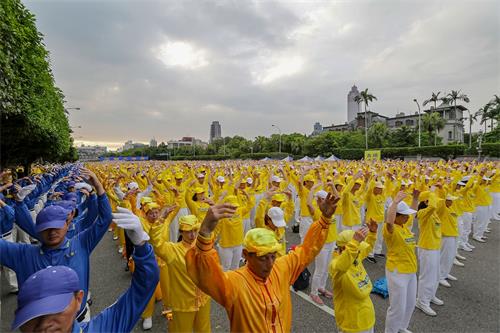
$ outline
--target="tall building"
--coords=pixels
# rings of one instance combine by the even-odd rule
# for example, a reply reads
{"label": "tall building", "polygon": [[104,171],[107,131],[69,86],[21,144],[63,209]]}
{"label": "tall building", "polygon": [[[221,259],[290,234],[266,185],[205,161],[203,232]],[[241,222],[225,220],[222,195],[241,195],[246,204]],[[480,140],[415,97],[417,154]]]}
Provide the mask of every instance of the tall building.
{"label": "tall building", "polygon": [[323,126],[318,122],[317,122],[314,124],[313,131],[312,135],[317,135],[323,132]]}
{"label": "tall building", "polygon": [[349,123],[355,120],[359,111],[359,104],[354,100],[356,96],[359,96],[359,92],[356,86],[354,84],[347,96],[347,122]]}
{"label": "tall building", "polygon": [[210,127],[210,133],[209,142],[211,143],[215,140],[222,138],[221,130],[221,126],[219,122],[220,121],[213,121]]}

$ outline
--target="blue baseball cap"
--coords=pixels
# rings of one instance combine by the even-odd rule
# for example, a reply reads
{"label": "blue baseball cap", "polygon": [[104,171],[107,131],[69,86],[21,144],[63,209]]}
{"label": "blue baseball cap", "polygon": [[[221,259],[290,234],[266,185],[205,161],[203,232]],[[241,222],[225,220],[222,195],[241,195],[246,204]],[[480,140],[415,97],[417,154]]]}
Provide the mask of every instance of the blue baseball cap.
{"label": "blue baseball cap", "polygon": [[18,296],[18,306],[12,326],[12,330],[15,330],[24,324],[33,319],[41,316],[63,312],[67,308],[74,296],[74,293],[81,290],[78,275],[74,270],[66,266],[51,266],[36,272],[26,279],[20,289]]}
{"label": "blue baseball cap", "polygon": [[40,233],[41,232],[47,229],[53,228],[58,229],[62,228],[65,224],[68,216],[71,212],[71,210],[68,210],[60,206],[56,205],[53,205],[46,207],[37,215],[36,220],[36,232]]}
{"label": "blue baseball cap", "polygon": [[70,211],[72,211],[76,209],[76,204],[74,201],[66,200],[59,200],[61,201],[56,201],[52,203],[52,205],[56,205],[62,207],[67,210]]}
{"label": "blue baseball cap", "polygon": [[74,192],[67,192],[69,193],[64,194],[62,198],[64,200],[74,201],[76,203],[78,197],[76,193]]}

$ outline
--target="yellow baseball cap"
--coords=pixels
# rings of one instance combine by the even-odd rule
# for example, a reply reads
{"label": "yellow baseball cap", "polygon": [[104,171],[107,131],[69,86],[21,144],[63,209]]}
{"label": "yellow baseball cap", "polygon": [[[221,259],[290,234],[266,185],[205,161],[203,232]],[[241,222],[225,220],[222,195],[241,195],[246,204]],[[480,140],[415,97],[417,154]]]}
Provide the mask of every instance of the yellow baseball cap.
{"label": "yellow baseball cap", "polygon": [[153,202],[153,199],[151,197],[145,196],[140,199],[140,203],[141,205],[145,205],[145,204]]}
{"label": "yellow baseball cap", "polygon": [[198,218],[194,215],[184,215],[186,216],[182,216],[179,220],[179,230],[184,231],[198,230],[200,228],[201,224],[200,222],[199,224]]}
{"label": "yellow baseball cap", "polygon": [[196,187],[194,190],[194,191],[196,194],[200,194],[205,192],[205,189],[202,187]]}
{"label": "yellow baseball cap", "polygon": [[177,172],[175,175],[175,179],[180,179],[184,178],[184,177],[183,173]]}
{"label": "yellow baseball cap", "polygon": [[272,201],[284,202],[286,199],[286,198],[285,194],[281,193],[277,193],[272,196]]}
{"label": "yellow baseball cap", "polygon": [[154,202],[149,202],[148,204],[147,202],[143,208],[146,213],[147,213],[151,210],[153,209],[157,209],[161,208],[161,206]]}
{"label": "yellow baseball cap", "polygon": [[257,256],[263,256],[270,253],[277,252],[281,249],[281,245],[276,238],[275,234],[273,231],[263,228],[254,228],[247,232],[244,239],[243,244],[244,249],[251,253],[256,253]]}
{"label": "yellow baseball cap", "polygon": [[303,180],[306,181],[316,182],[315,181],[315,180],[314,176],[313,176],[309,174],[305,176]]}
{"label": "yellow baseball cap", "polygon": [[337,240],[337,246],[344,246],[349,242],[351,241],[353,237],[355,232],[352,230],[344,230],[338,235]]}
{"label": "yellow baseball cap", "polygon": [[240,205],[239,201],[236,195],[230,195],[225,197],[223,202],[226,203],[228,203],[236,207],[239,207]]}

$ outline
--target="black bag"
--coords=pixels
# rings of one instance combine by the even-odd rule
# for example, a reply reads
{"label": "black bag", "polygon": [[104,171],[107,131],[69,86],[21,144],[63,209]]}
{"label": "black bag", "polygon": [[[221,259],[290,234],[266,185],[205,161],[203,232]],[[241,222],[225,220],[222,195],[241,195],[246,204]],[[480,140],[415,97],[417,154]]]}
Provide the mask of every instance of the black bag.
{"label": "black bag", "polygon": [[295,223],[292,227],[292,232],[295,233],[299,233],[299,223]]}
{"label": "black bag", "polygon": [[311,275],[310,271],[306,268],[301,272],[301,273],[296,280],[293,285],[293,287],[295,291],[304,290],[308,288]]}

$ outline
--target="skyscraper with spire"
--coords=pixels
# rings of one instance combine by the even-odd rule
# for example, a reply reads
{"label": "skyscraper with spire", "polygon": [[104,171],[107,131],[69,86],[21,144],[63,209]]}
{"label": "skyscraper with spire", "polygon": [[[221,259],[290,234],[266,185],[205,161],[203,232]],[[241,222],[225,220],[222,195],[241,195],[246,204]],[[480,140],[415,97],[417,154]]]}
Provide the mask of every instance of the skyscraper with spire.
{"label": "skyscraper with spire", "polygon": [[357,87],[354,84],[347,96],[347,122],[349,123],[355,120],[359,111],[359,104],[355,101],[355,97],[360,95]]}

